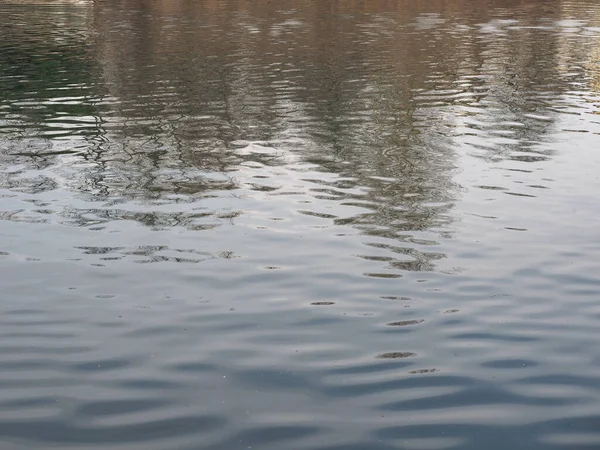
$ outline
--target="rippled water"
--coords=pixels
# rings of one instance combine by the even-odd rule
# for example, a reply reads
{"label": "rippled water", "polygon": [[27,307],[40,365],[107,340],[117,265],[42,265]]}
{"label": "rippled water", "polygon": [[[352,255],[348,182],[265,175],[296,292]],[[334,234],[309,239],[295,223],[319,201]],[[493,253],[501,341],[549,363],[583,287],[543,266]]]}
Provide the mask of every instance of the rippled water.
{"label": "rippled water", "polygon": [[363,2],[344,0],[160,0],[32,1],[2,0],[0,12],[0,449],[222,450],[559,449],[600,449],[600,72],[600,3],[594,0],[379,0]]}

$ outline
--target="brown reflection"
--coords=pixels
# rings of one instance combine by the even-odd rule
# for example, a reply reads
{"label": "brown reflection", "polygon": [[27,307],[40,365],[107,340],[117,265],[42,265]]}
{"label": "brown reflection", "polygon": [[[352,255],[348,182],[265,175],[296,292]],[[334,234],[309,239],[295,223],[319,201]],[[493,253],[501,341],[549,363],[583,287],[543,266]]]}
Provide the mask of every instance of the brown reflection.
{"label": "brown reflection", "polygon": [[[87,22],[73,22],[61,29],[70,50],[58,43],[23,40],[6,19],[0,19],[3,28],[12,30],[5,47],[12,51],[0,61],[22,66],[33,49],[45,57],[54,54],[53,68],[69,74],[52,80],[52,87],[64,87],[74,96],[77,83],[86,91],[73,105],[58,100],[37,66],[25,72],[38,84],[23,93],[15,85],[0,100],[20,116],[17,124],[0,109],[0,125],[34,141],[2,159],[9,163],[53,164],[66,159],[62,151],[72,151],[69,161],[77,170],[61,179],[62,186],[93,198],[115,201],[136,200],[185,202],[226,191],[244,190],[240,180],[243,167],[288,167],[291,160],[333,177],[312,175],[300,179],[317,209],[322,201],[332,201],[340,206],[357,208],[355,214],[343,216],[314,211],[300,212],[342,225],[351,225],[370,237],[369,248],[383,251],[391,270],[430,270],[443,253],[430,251],[452,221],[450,212],[460,189],[453,182],[457,153],[466,152],[492,161],[510,159],[524,163],[541,161],[552,156],[547,148],[562,95],[574,87],[573,63],[590,51],[580,44],[583,35],[566,33],[559,21],[577,14],[589,21],[585,1],[580,8],[558,0],[434,0],[422,3],[410,0],[348,1],[294,0],[290,1],[210,0],[98,0],[88,5]],[[150,226],[214,227],[209,211],[201,224],[195,214],[157,213],[150,209],[147,213],[130,213],[126,209],[94,212],[98,220],[114,218],[136,219]],[[22,98],[57,104],[40,115],[35,108],[17,106]],[[281,187],[253,182],[247,184],[253,192],[275,192]],[[75,150],[54,143],[56,128],[63,130],[59,137],[78,144]],[[274,152],[243,151],[251,142]],[[28,181],[12,179],[2,184],[10,189]],[[18,80],[18,73],[2,72],[3,79]],[[39,28],[38,39],[49,31]]]}

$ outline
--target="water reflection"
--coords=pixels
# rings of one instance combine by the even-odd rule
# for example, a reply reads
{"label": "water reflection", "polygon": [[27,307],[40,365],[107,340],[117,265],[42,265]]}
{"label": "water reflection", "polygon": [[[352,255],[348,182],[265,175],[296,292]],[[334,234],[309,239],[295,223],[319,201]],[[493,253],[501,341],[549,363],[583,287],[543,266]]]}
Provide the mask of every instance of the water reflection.
{"label": "water reflection", "polygon": [[[54,2],[9,1],[0,6],[0,273],[10,297],[2,307],[6,335],[0,363],[15,378],[0,385],[0,436],[70,448],[126,442],[132,448],[236,448],[262,444],[264,448],[344,449],[349,448],[504,448],[513,441],[532,449],[542,441],[561,447],[576,425],[580,442],[596,444],[597,390],[596,277],[595,191],[590,138],[597,128],[599,5],[584,0],[392,1],[109,0]],[[21,413],[31,427],[3,415]]]}
{"label": "water reflection", "polygon": [[[386,259],[399,270],[431,270],[442,255],[426,248],[451,232],[452,206],[461,189],[453,180],[458,150],[489,160],[543,161],[553,153],[545,144],[553,127],[555,110],[585,69],[572,73],[574,62],[583,60],[590,50],[565,34],[564,3],[527,1],[490,2],[456,18],[457,2],[361,4],[350,2],[293,2],[284,6],[239,1],[234,8],[223,2],[103,2],[63,6],[4,5],[2,62],[2,128],[5,141],[3,187],[33,193],[60,188],[121,207],[55,210],[64,223],[91,225],[113,220],[136,220],[154,228],[181,226],[196,230],[217,227],[219,211],[188,212],[205,196],[222,196],[226,190],[251,198],[258,191],[271,195],[302,192],[312,198],[298,212],[352,226],[376,240],[367,244],[408,256],[407,260],[365,252],[365,257]],[[164,212],[148,205],[187,204],[180,212]],[[321,210],[321,200],[332,202],[333,212]],[[25,16],[37,26],[21,27]],[[143,211],[134,211],[131,203],[144,204]],[[235,209],[229,221],[244,213]]]}

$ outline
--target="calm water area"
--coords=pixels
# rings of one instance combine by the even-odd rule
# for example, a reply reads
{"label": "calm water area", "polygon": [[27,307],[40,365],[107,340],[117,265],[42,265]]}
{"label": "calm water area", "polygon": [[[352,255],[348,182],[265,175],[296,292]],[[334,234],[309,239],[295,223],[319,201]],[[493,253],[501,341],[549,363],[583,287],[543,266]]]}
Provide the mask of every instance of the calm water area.
{"label": "calm water area", "polygon": [[600,449],[600,1],[589,0],[0,0],[0,450],[508,450]]}

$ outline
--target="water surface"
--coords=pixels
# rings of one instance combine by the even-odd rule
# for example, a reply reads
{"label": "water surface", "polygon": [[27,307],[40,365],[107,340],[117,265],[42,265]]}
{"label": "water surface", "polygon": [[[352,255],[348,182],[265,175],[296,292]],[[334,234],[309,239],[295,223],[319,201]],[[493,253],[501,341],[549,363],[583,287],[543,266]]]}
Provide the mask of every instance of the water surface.
{"label": "water surface", "polygon": [[593,0],[269,1],[233,0],[3,1],[0,5],[0,441],[1,449],[210,450],[570,449],[600,448],[600,199],[600,4]]}

